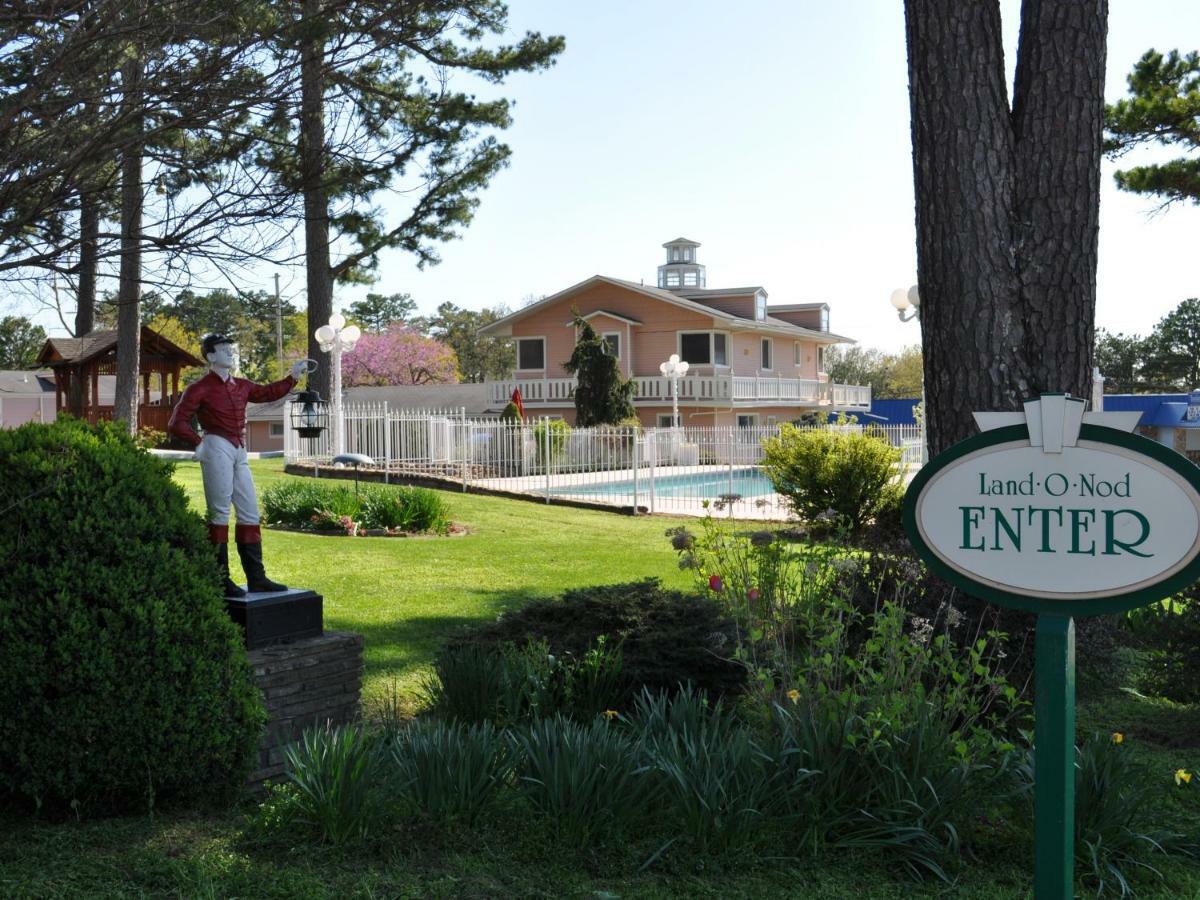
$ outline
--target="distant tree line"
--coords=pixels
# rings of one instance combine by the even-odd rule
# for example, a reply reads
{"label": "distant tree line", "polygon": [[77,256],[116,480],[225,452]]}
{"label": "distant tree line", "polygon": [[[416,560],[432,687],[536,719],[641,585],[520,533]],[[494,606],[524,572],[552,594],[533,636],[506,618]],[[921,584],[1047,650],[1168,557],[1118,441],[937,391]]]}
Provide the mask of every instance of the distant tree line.
{"label": "distant tree line", "polygon": [[875,399],[919,399],[922,395],[922,356],[919,346],[910,346],[895,354],[856,345],[830,347],[825,353],[825,370],[832,381],[840,384],[869,385]]}
{"label": "distant tree line", "polygon": [[1200,299],[1190,297],[1160,320],[1149,335],[1144,336],[1109,332],[1103,329],[1098,330],[1095,352],[1096,364],[1105,379],[1105,393],[1180,393],[1200,389]]}

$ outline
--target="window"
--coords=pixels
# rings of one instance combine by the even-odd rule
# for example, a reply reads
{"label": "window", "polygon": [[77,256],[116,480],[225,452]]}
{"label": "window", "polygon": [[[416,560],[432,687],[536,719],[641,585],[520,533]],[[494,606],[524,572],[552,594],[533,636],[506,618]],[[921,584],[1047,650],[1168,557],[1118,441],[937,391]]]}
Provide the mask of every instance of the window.
{"label": "window", "polygon": [[755,301],[755,317],[757,320],[761,320],[765,319],[767,310],[767,301],[765,296],[757,293]]}
{"label": "window", "polygon": [[606,351],[609,355],[620,359],[620,335],[617,331],[602,334],[602,341],[604,342]]}
{"label": "window", "polygon": [[679,420],[672,421],[673,417],[672,414],[657,414],[657,427],[662,428],[669,428],[680,424]]}
{"label": "window", "polygon": [[680,286],[680,273],[676,271],[671,271],[666,274],[667,287],[676,287]]}
{"label": "window", "polygon": [[772,340],[765,338],[761,340],[761,370],[772,370]]}
{"label": "window", "polygon": [[821,309],[820,320],[820,330],[827,332],[829,331],[829,309],[824,307]]}
{"label": "window", "polygon": [[523,338],[517,340],[517,371],[545,370],[545,338]]}
{"label": "window", "polygon": [[680,248],[675,247],[671,249],[671,261],[676,262],[680,261]]}
{"label": "window", "polygon": [[777,423],[777,416],[767,416],[766,420],[766,424],[768,428],[772,428],[776,427]]}
{"label": "window", "polygon": [[276,422],[270,422],[269,435],[272,438],[282,438],[284,435],[284,427],[282,423]]}
{"label": "window", "polygon": [[737,428],[742,429],[757,427],[758,414],[739,414],[737,417]]}
{"label": "window", "polygon": [[684,278],[683,282],[685,286],[696,286],[698,283],[697,273],[694,271],[689,271],[684,273]]}
{"label": "window", "polygon": [[802,365],[803,355],[802,344],[799,342],[794,342],[794,365],[798,367]]}
{"label": "window", "polygon": [[712,363],[711,342],[711,332],[696,332],[688,333],[680,334],[680,357],[690,364],[708,364]]}
{"label": "window", "polygon": [[820,346],[818,349],[818,371],[825,372],[827,363],[827,352],[829,348],[826,346]]}
{"label": "window", "polygon": [[726,342],[726,335],[722,333],[714,333],[713,338],[714,351],[713,358],[714,365],[727,365]]}
{"label": "window", "polygon": [[679,356],[690,364],[711,365],[727,366],[727,335],[719,332],[681,332],[679,338]]}

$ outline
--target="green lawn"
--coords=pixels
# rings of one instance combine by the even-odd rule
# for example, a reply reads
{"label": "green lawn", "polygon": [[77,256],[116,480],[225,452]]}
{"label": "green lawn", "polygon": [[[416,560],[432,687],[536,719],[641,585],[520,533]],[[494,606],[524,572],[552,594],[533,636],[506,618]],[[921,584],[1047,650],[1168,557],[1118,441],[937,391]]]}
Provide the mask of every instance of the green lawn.
{"label": "green lawn", "polygon": [[[1001,822],[984,832],[974,861],[954,886],[914,885],[869,856],[831,854],[812,860],[783,845],[774,858],[701,859],[690,853],[666,853],[642,870],[658,847],[649,842],[579,853],[561,849],[535,820],[513,830],[512,819],[499,816],[467,832],[405,825],[366,848],[344,854],[303,844],[254,843],[243,828],[249,805],[234,810],[171,812],[145,817],[51,825],[0,816],[0,897],[223,897],[342,898],[352,897],[833,898],[963,897],[990,900],[1030,897],[1031,839],[1025,826]],[[554,595],[564,588],[656,576],[675,586],[688,583],[662,533],[678,519],[627,516],[446,492],[453,519],[471,529],[465,537],[402,539],[342,538],[270,531],[263,534],[269,573],[289,584],[314,588],[325,597],[326,626],[365,634],[368,701],[396,685],[410,697],[441,638],[457,625],[493,619],[498,612],[533,597]],[[1175,768],[1200,769],[1200,711],[1117,690],[1080,699],[1079,733],[1123,731],[1127,748],[1167,785]],[[1166,882],[1141,881],[1139,897],[1200,897],[1200,871],[1181,862],[1165,865]],[[1199,780],[1155,800],[1161,818],[1195,830],[1200,820]],[[198,465],[183,462],[176,473],[198,510],[203,508]],[[252,464],[260,491],[285,476],[278,460]]]}
{"label": "green lawn", "polygon": [[[416,538],[348,538],[264,530],[264,557],[269,575],[290,585],[312,588],[324,597],[326,629],[355,631],[365,635],[366,695],[371,700],[395,683],[409,694],[442,638],[457,626],[494,619],[498,613],[535,597],[553,596],[567,588],[659,576],[666,584],[684,586],[688,579],[678,569],[675,553],[662,532],[677,520],[658,517],[627,517],[611,513],[443,491],[454,522],[468,527],[464,536]],[[201,514],[205,509],[198,463],[179,463],[176,476]],[[280,459],[251,462],[259,493],[278,480],[295,477],[283,473]],[[244,580],[235,565],[234,580]]]}

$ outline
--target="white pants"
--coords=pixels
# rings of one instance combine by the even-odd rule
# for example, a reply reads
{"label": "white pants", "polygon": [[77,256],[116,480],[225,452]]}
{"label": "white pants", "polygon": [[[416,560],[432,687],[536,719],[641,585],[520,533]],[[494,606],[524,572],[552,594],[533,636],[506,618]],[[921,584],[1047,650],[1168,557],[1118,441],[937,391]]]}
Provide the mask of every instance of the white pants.
{"label": "white pants", "polygon": [[239,525],[258,525],[260,518],[255,489],[248,463],[247,450],[243,447],[237,447],[225,438],[212,434],[206,434],[196,450],[196,457],[200,462],[207,509],[208,524],[227,525],[229,521],[231,500],[236,509]]}

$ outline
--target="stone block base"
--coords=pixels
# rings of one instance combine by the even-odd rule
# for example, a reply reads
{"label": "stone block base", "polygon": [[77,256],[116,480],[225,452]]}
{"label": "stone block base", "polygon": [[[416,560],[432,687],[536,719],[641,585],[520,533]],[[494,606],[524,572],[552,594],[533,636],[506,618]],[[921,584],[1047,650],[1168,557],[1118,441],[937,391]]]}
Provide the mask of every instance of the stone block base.
{"label": "stone block base", "polygon": [[328,723],[345,724],[354,720],[358,712],[363,666],[363,636],[355,633],[327,632],[321,636],[249,651],[248,656],[254,681],[263,696],[268,718],[265,732],[257,750],[254,768],[248,783],[252,790],[259,790],[264,780],[280,780],[284,769],[284,747],[299,738],[305,728]]}

